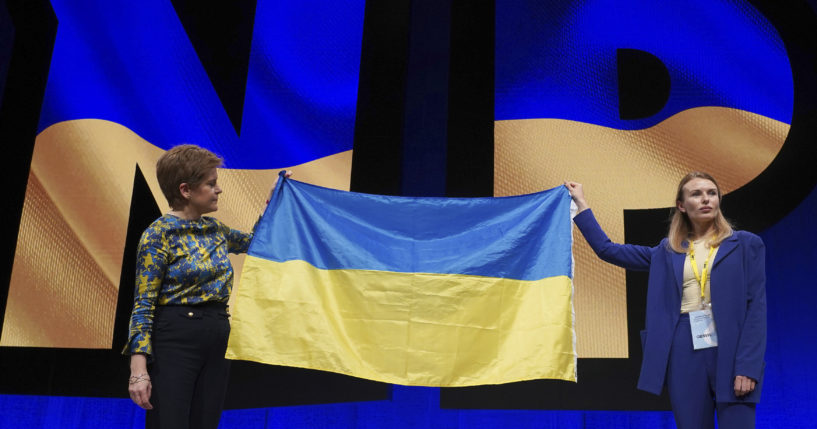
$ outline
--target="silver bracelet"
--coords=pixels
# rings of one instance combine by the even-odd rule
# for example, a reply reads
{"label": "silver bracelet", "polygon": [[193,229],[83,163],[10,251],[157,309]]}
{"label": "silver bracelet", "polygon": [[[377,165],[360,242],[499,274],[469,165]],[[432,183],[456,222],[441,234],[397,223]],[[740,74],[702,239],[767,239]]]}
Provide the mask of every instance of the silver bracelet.
{"label": "silver bracelet", "polygon": [[145,373],[137,376],[130,376],[129,379],[129,385],[137,384],[138,383],[144,381],[148,381],[149,383],[150,379],[149,374]]}

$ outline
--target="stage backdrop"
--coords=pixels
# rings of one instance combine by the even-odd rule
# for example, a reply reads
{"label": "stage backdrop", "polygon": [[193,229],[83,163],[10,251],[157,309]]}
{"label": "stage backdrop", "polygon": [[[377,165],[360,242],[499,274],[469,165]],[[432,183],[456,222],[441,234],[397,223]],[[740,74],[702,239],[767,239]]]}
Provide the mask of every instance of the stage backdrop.
{"label": "stage backdrop", "polygon": [[[403,194],[512,195],[554,187],[566,179],[583,182],[599,219],[614,239],[653,245],[661,238],[677,180],[688,170],[710,170],[728,193],[722,207],[739,228],[760,233],[767,245],[769,321],[766,385],[758,416],[759,427],[802,427],[817,419],[817,395],[809,387],[817,350],[806,329],[816,324],[814,280],[816,273],[817,157],[817,19],[809,1],[719,0],[685,2],[617,1],[495,1],[466,6],[452,1],[396,0],[387,7],[368,2],[242,0],[212,10],[184,0],[153,0],[138,2],[8,1],[0,11],[3,64],[0,133],[16,146],[9,174],[13,206],[4,217],[2,309],[0,344],[0,427],[139,427],[144,414],[125,398],[126,360],[119,356],[131,303],[133,250],[142,228],[168,208],[155,181],[154,161],[168,148],[182,142],[198,143],[224,156],[224,197],[217,217],[238,228],[251,227],[279,168],[293,168],[299,180],[335,188]],[[222,427],[674,427],[665,400],[634,391],[640,351],[635,336],[642,326],[645,277],[598,264],[577,237],[576,298],[580,383],[538,381],[463,389],[392,388],[302,371],[269,373],[269,368],[236,365],[231,382],[230,408],[357,401],[341,404],[226,411]],[[33,118],[36,127],[28,134],[13,127]]]}
{"label": "stage backdrop", "polygon": [[[624,210],[672,207],[678,180],[689,171],[711,171],[726,194],[739,188],[760,174],[778,154],[790,129],[794,94],[791,68],[783,41],[769,20],[747,2],[727,0],[700,0],[688,2],[659,2],[640,0],[613,0],[588,2],[497,2],[495,105],[495,195],[511,195],[530,192],[567,179],[583,183],[596,216],[613,241],[624,241]],[[625,271],[598,260],[583,240],[577,240],[577,318],[581,321],[578,346],[581,357],[627,357]]]}
{"label": "stage backdrop", "polygon": [[[245,49],[245,68],[232,64],[234,77],[222,78],[223,60],[189,38],[183,19],[170,1],[114,2],[88,0],[79,2],[51,2],[59,22],[22,214],[0,345],[30,347],[110,348],[131,203],[133,191],[135,175],[142,176],[162,213],[168,206],[155,178],[155,162],[166,149],[185,142],[201,145],[224,157],[225,165],[219,177],[224,191],[217,217],[235,228],[249,230],[260,213],[279,169],[296,167],[301,180],[346,190],[349,185],[364,2],[333,5],[327,2],[290,6],[273,0],[255,5],[255,25],[249,20],[236,37],[236,58]],[[241,258],[234,258],[234,266],[241,268]]]}

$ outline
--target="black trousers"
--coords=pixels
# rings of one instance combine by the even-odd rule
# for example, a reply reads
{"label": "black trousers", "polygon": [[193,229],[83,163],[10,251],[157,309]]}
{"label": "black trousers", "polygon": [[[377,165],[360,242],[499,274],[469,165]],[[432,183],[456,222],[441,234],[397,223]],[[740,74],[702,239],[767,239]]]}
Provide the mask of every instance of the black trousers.
{"label": "black trousers", "polygon": [[228,315],[225,304],[212,303],[198,306],[156,306],[152,336],[153,360],[149,366],[152,388],[150,401],[154,408],[146,413],[146,428],[177,429],[217,429],[225,398],[229,372],[229,361],[224,358],[230,329]]}

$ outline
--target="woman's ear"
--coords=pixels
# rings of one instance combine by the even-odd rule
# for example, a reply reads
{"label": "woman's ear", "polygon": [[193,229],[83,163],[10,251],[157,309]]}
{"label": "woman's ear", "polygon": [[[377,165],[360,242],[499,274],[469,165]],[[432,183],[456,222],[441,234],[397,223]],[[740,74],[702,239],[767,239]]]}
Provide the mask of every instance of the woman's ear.
{"label": "woman's ear", "polygon": [[182,183],[179,185],[179,189],[181,196],[185,199],[189,199],[190,197],[191,191],[192,191],[188,183]]}
{"label": "woman's ear", "polygon": [[682,213],[685,213],[685,209],[681,201],[676,201],[676,206],[678,210]]}

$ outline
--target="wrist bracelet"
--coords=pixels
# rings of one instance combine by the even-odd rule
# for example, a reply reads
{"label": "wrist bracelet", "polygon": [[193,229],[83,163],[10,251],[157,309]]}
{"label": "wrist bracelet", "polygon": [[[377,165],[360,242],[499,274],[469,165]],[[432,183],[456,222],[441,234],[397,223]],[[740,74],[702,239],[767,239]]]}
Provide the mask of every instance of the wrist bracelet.
{"label": "wrist bracelet", "polygon": [[128,382],[129,380],[129,385],[137,384],[138,383],[144,381],[148,381],[149,383],[150,379],[149,374],[145,373],[137,376],[130,376]]}

